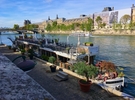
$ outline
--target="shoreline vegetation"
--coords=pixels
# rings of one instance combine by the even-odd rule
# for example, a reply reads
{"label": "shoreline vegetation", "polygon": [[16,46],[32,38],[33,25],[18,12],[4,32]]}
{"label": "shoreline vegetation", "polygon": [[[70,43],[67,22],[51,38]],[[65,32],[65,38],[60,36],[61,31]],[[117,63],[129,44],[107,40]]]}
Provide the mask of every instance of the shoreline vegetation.
{"label": "shoreline vegetation", "polygon": [[[105,29],[97,29],[99,30],[94,30],[90,32],[92,35],[135,35],[135,30],[123,30],[125,29],[121,30],[117,30]],[[56,34],[72,34],[73,31],[50,31],[52,32],[47,31],[43,33],[47,34],[45,33]],[[82,33],[82,34],[86,32],[78,31],[76,31]],[[74,32],[75,32],[75,31],[74,30]],[[87,33],[88,33],[88,32],[87,31]]]}

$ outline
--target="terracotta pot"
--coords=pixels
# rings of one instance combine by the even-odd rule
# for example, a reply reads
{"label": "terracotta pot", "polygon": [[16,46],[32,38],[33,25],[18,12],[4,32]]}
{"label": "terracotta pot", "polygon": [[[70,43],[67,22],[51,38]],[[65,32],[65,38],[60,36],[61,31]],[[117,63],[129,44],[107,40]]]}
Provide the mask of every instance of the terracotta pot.
{"label": "terracotta pot", "polygon": [[80,81],[79,79],[79,83],[81,91],[85,92],[89,92],[91,84],[91,80],[90,82],[87,82],[81,79]]}

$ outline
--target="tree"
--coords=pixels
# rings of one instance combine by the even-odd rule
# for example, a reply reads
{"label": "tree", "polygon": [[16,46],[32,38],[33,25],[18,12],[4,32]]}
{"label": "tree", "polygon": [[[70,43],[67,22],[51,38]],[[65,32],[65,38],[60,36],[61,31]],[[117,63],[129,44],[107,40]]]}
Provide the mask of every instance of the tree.
{"label": "tree", "polygon": [[106,25],[106,23],[103,23],[102,26],[104,29]]}
{"label": "tree", "polygon": [[47,24],[46,30],[49,31],[51,31],[51,25],[49,24]]}
{"label": "tree", "polygon": [[94,24],[92,23],[94,23],[92,19],[90,18],[89,17],[86,29],[86,31],[90,31],[94,28]]}
{"label": "tree", "polygon": [[85,31],[85,24],[81,24],[81,27],[80,27],[82,31]]}
{"label": "tree", "polygon": [[102,19],[99,15],[96,19],[96,21],[98,25],[98,30],[99,28],[102,23]]}
{"label": "tree", "polygon": [[124,30],[125,28],[127,23],[130,22],[131,18],[131,16],[126,14],[127,15],[122,16],[120,20],[120,21],[124,26]]}
{"label": "tree", "polygon": [[18,24],[14,24],[14,29],[19,29],[19,25]]}
{"label": "tree", "polygon": [[131,29],[135,29],[135,22],[133,22],[131,21],[128,26],[128,29],[133,30]]}

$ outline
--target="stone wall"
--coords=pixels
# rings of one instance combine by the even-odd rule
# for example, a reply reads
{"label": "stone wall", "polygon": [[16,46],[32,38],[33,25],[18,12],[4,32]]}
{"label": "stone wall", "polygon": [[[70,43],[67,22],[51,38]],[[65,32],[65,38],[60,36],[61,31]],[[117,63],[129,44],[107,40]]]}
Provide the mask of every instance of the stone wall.
{"label": "stone wall", "polygon": [[[102,29],[98,29],[100,30],[95,30],[91,32],[93,35],[135,35],[135,30],[114,30],[108,29],[104,30]],[[44,33],[48,33],[57,34],[70,34],[73,32],[71,31],[55,31],[49,32],[45,31]]]}
{"label": "stone wall", "polygon": [[96,30],[92,32],[92,34],[97,35],[135,35],[135,30],[113,30],[107,29],[109,30]]}

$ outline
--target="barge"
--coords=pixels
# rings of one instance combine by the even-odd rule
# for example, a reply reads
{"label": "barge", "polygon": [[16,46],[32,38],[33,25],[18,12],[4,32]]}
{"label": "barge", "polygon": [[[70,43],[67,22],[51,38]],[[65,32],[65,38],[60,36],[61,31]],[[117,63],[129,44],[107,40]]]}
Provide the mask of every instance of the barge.
{"label": "barge", "polygon": [[48,57],[52,56],[56,57],[56,61],[58,65],[62,67],[69,68],[69,66],[78,60],[83,60],[90,64],[93,64],[94,62],[94,56],[96,56],[98,54],[99,50],[99,46],[93,46],[95,45],[90,46],[82,45],[78,44],[80,45],[75,45],[68,43],[61,42],[55,41],[58,39],[54,39],[46,38],[38,39],[34,38],[36,39],[25,38],[21,36],[20,37],[16,39],[16,46],[19,48],[21,45],[26,51],[30,48],[32,48],[34,51],[34,56],[41,58],[42,58],[43,55],[46,55]]}

